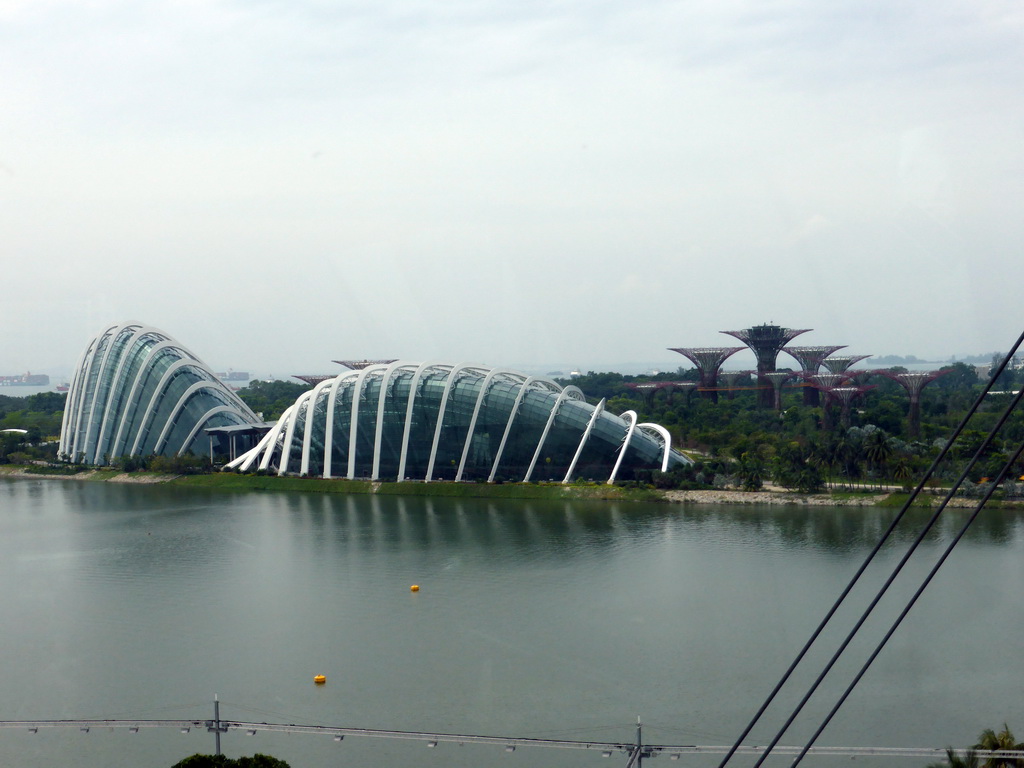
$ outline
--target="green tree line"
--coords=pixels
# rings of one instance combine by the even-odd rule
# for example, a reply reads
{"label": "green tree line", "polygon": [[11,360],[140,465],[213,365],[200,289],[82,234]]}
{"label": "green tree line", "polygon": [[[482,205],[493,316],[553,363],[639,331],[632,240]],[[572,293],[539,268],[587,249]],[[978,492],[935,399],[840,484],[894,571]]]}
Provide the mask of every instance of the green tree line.
{"label": "green tree line", "polygon": [[[797,379],[782,390],[782,410],[760,407],[757,402],[757,381],[752,377],[733,390],[721,389],[716,402],[695,388],[631,389],[629,384],[697,381],[694,368],[644,377],[592,372],[565,382],[579,387],[593,403],[604,397],[611,412],[636,411],[639,420],[660,423],[672,433],[674,446],[690,452],[696,464],[666,473],[648,473],[637,478],[669,489],[731,486],[755,489],[770,481],[788,488],[807,492],[829,487],[858,489],[913,485],[928,468],[983,387],[974,367],[956,362],[921,392],[920,431],[915,437],[908,427],[909,396],[899,383],[879,374],[867,379],[868,388],[854,400],[848,412],[848,423],[841,422],[838,405],[806,405],[803,382]],[[952,480],[979,447],[1011,397],[1009,390],[1024,383],[1024,372],[1014,370],[1007,375],[1007,391],[989,396],[938,470],[938,481]],[[1015,414],[995,441],[988,446],[963,492],[981,494],[980,484],[994,476],[1024,438],[1024,414]],[[1024,496],[1023,465],[1003,487],[1007,495]],[[906,372],[897,366],[890,373]]]}

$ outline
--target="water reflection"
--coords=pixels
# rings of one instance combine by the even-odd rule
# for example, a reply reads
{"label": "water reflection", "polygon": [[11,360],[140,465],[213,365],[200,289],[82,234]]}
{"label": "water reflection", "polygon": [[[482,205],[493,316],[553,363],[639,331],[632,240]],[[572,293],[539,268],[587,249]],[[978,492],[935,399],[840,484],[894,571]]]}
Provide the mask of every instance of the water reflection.
{"label": "water reflection", "polygon": [[[0,684],[8,694],[0,709],[9,719],[130,713],[212,696],[287,715],[294,722],[527,735],[574,729],[584,738],[621,727],[625,739],[638,713],[664,728],[667,743],[679,732],[727,735],[751,714],[751,697],[765,694],[896,510],[781,506],[699,506],[212,492],[92,483],[0,480],[0,577],[17,588],[0,592],[5,628]],[[1016,637],[1024,550],[1017,511],[987,510],[867,679],[862,697],[828,733],[840,743],[942,744],[976,736],[975,706],[961,707],[965,685],[977,681],[994,718],[1010,716],[1019,694],[1020,653],[1004,639]],[[950,510],[923,550],[928,556],[952,536],[969,512]],[[887,553],[890,562],[929,514],[915,509]],[[328,764],[312,747],[292,764]],[[323,671],[332,682],[315,690],[310,675]],[[125,764],[111,748],[108,765]],[[923,713],[901,722],[893,713]]]}
{"label": "water reflection", "polygon": [[[897,511],[871,507],[757,506],[705,506],[566,501],[556,502],[303,494],[220,494],[100,483],[60,482],[60,493],[49,493],[45,482],[6,480],[0,486],[4,507],[59,516],[82,530],[102,531],[109,523],[125,536],[117,552],[107,552],[106,562],[113,564],[125,559],[145,570],[172,568],[178,552],[188,551],[192,561],[221,556],[221,547],[213,543],[230,531],[237,515],[258,515],[290,530],[287,534],[317,542],[322,546],[376,552],[447,543],[511,555],[539,549],[571,558],[582,551],[612,548],[623,542],[686,534],[713,538],[738,535],[744,541],[762,546],[809,547],[821,552],[847,555],[875,544]],[[1019,510],[985,509],[967,534],[967,541],[982,544],[1010,545],[1019,539],[1022,514]],[[971,510],[947,509],[926,540],[934,542],[950,539],[967,518]],[[915,509],[906,516],[894,534],[894,546],[912,540],[932,511]],[[154,539],[151,527],[158,522],[164,532]]]}

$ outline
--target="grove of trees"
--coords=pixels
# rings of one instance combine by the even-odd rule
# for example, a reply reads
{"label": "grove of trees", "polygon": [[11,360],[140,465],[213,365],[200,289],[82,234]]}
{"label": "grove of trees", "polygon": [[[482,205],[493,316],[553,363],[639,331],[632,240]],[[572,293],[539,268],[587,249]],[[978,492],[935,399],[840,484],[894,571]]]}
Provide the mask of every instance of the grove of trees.
{"label": "grove of trees", "polygon": [[[603,397],[610,412],[636,411],[640,420],[662,424],[672,433],[674,445],[690,453],[695,465],[639,478],[667,488],[691,488],[726,485],[755,490],[769,481],[794,490],[813,491],[825,488],[911,487],[926,470],[980,392],[983,384],[974,368],[957,362],[921,392],[921,433],[915,438],[908,430],[909,397],[901,385],[886,376],[874,375],[868,381],[869,388],[853,401],[847,426],[838,417],[839,405],[833,405],[832,419],[825,416],[824,405],[804,405],[803,383],[797,378],[783,389],[781,411],[757,406],[757,380],[752,378],[735,389],[719,391],[717,403],[694,389],[672,388],[634,390],[627,385],[647,382],[698,381],[694,368],[644,377],[592,372],[563,382],[579,387],[593,403]],[[1012,390],[1024,384],[1024,371],[1009,371],[995,385],[1001,392],[990,395],[937,472],[938,481],[953,479],[979,447],[1009,401]],[[975,484],[994,476],[1024,438],[1024,414],[1014,414],[998,437],[987,448],[963,492],[980,492]],[[1022,465],[1004,487],[1007,495],[1024,495],[1024,483],[1016,482],[1024,470]]]}

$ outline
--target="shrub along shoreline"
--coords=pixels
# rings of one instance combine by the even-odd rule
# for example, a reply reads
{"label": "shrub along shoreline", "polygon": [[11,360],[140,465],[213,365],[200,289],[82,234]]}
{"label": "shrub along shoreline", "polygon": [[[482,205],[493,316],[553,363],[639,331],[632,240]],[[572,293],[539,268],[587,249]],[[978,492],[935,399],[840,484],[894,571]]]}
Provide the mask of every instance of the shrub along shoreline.
{"label": "shrub along shoreline", "polygon": [[[587,500],[668,503],[694,505],[737,504],[826,506],[867,506],[900,507],[909,494],[867,490],[862,493],[843,492],[806,494],[776,488],[751,491],[718,489],[692,490],[669,490],[653,488],[585,483],[521,483],[385,482],[226,473],[180,475],[152,472],[124,472],[114,469],[7,465],[0,467],[0,478],[50,479],[141,484],[159,484],[233,492],[252,492],[256,491],[464,498],[543,500]],[[1021,502],[993,500],[989,505],[1017,509],[1024,507]],[[976,500],[958,497],[949,504],[954,507],[973,507]],[[921,496],[916,503],[925,507],[938,503],[939,496]]]}

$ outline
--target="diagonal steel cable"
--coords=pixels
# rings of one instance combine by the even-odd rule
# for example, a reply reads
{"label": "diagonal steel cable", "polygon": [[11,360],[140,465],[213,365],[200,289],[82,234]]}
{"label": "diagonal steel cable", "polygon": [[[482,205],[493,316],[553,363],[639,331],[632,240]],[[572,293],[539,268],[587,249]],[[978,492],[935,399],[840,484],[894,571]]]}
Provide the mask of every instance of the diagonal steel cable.
{"label": "diagonal steel cable", "polygon": [[[870,564],[897,527],[951,448],[955,441],[962,433],[1003,372],[1024,341],[1023,331],[995,370],[982,391],[972,404],[926,472],[892,521],[803,646],[750,721],[735,741],[717,767],[724,768],[782,689],[858,582]],[[987,440],[972,460],[970,466],[974,464],[987,444]],[[962,484],[963,475],[955,487]]]}
{"label": "diagonal steel cable", "polygon": [[[1024,442],[1004,465],[974,510],[948,545],[944,551],[871,654],[830,711],[794,760],[792,766],[799,764],[867,671],[946,560],[974,522],[999,485],[1006,477],[1012,467],[1024,453]],[[1024,393],[1023,388],[1016,399],[1018,403]]]}
{"label": "diagonal steel cable", "polygon": [[1016,409],[1024,394],[1024,387],[1016,395],[986,437],[936,510],[914,540],[855,624],[781,727],[753,768],[759,768],[799,714],[849,645],[930,530],[934,526],[952,498],[1008,419]]}

